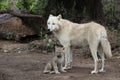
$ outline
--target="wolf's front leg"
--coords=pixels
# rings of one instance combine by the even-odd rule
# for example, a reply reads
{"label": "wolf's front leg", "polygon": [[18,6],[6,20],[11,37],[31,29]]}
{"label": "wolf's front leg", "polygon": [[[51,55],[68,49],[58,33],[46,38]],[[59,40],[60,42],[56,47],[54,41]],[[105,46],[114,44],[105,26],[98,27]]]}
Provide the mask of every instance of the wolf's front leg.
{"label": "wolf's front leg", "polygon": [[101,47],[98,52],[102,60],[102,66],[100,70],[98,71],[101,72],[105,72],[104,67],[104,65],[105,61],[104,63],[105,57],[103,51],[102,52]]}
{"label": "wolf's front leg", "polygon": [[63,66],[64,65],[60,64],[60,68],[61,72],[66,72],[63,68]]}
{"label": "wolf's front leg", "polygon": [[70,57],[71,53],[70,55],[70,45],[66,45],[65,48],[65,67],[64,65],[63,69],[70,69],[70,63],[71,65],[70,61],[71,63],[70,59],[71,61]]}
{"label": "wolf's front leg", "polygon": [[70,49],[70,54],[68,55],[69,57],[68,56],[69,60],[68,59],[69,63],[68,66],[70,70],[72,67],[73,56],[72,55],[72,51]]}
{"label": "wolf's front leg", "polygon": [[64,55],[65,61],[64,59],[65,63],[63,69],[67,69],[68,61],[68,57],[66,51],[65,53],[65,57]]}
{"label": "wolf's front leg", "polygon": [[68,62],[67,69],[71,69],[72,67],[72,53],[69,47],[68,58]]}
{"label": "wolf's front leg", "polygon": [[53,67],[56,74],[60,74],[60,71],[59,73],[57,63],[53,62]]}

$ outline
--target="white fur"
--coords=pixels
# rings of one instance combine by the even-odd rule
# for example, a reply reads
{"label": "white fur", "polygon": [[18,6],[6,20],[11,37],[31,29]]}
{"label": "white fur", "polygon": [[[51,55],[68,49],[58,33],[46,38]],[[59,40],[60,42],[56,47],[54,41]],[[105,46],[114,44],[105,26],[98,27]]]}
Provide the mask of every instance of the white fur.
{"label": "white fur", "polygon": [[100,50],[102,47],[102,52],[98,54],[101,54],[102,62],[102,69],[99,71],[104,71],[104,53],[109,57],[113,56],[112,55],[111,52],[111,48],[109,42],[107,38],[107,34],[105,28],[101,25],[97,23],[93,22],[82,24],[73,23],[73,22],[63,19],[62,19],[60,15],[58,16],[56,16],[50,15],[47,22],[48,28],[49,29],[50,29],[58,39],[63,46],[64,46],[65,50],[65,66],[64,68],[66,69],[71,68],[72,56],[72,54],[70,50],[71,50],[70,47],[71,46],[88,45],[89,45],[90,50],[94,60],[94,70],[90,73],[96,73],[98,72],[97,65],[98,60],[97,53],[99,49],[98,48],[99,44],[101,45]]}

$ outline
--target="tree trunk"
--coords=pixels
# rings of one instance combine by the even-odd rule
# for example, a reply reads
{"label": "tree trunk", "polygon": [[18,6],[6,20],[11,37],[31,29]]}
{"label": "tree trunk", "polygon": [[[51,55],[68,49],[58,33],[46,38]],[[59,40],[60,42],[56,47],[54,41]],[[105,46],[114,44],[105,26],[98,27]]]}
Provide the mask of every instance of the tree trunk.
{"label": "tree trunk", "polygon": [[[83,19],[85,18],[85,19],[98,21],[99,22],[103,21],[104,17],[104,15],[102,7],[103,7],[101,1],[103,0],[49,0],[48,3],[48,4],[45,9],[46,13],[45,15],[48,16],[50,14],[52,14],[51,10],[55,9],[56,11],[56,13],[53,13],[56,15],[61,14],[65,17],[63,18],[68,18],[68,19],[72,17],[73,17],[72,20],[72,21],[79,22]],[[88,15],[85,15],[86,14]]]}

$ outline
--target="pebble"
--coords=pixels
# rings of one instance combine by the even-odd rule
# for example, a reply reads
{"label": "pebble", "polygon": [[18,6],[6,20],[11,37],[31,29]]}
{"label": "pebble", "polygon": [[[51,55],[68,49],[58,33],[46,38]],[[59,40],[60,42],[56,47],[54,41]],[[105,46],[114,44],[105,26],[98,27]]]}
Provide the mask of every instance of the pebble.
{"label": "pebble", "polygon": [[8,53],[9,51],[8,50],[4,50],[4,53]]}
{"label": "pebble", "polygon": [[118,56],[117,59],[120,59],[120,56]]}

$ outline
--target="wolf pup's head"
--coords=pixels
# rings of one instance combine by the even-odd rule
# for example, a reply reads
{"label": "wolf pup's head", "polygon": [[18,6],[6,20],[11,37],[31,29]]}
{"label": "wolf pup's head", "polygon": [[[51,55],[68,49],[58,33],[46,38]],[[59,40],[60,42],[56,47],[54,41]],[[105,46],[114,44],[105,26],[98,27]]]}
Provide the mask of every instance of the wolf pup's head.
{"label": "wolf pup's head", "polygon": [[62,47],[55,47],[55,55],[59,58],[61,58],[64,54],[64,48]]}
{"label": "wolf pup's head", "polygon": [[54,16],[50,14],[48,19],[47,22],[48,30],[51,31],[57,31],[60,27],[60,19],[63,17],[61,15],[55,16]]}

